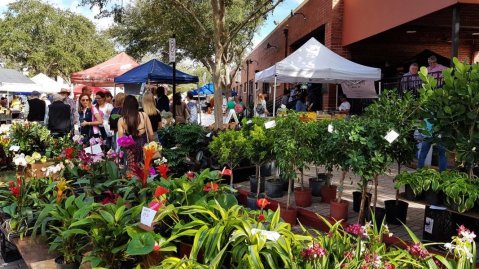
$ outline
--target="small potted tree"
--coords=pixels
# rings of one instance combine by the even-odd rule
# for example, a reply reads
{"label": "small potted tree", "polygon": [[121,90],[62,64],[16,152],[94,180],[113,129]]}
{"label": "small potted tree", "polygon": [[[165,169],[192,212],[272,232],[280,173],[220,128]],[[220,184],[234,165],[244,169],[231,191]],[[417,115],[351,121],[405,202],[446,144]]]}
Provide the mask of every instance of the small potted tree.
{"label": "small potted tree", "polygon": [[[328,140],[330,137],[329,133],[327,132],[328,126],[333,122],[328,120],[315,121],[313,131],[310,135],[313,140],[312,144],[316,150],[311,151],[312,155],[311,158],[311,162],[315,167],[315,177],[309,178],[309,186],[312,192],[312,196],[316,196],[317,197],[321,196],[321,187],[327,183],[331,177],[330,171],[326,167],[326,165],[330,159],[332,153],[327,149],[331,149],[331,145]],[[324,166],[327,172],[323,173],[319,173],[319,166]]]}
{"label": "small potted tree", "polygon": [[[397,165],[397,174],[401,173],[401,166],[412,162],[416,148],[415,146],[416,142],[411,134],[414,130],[415,126],[415,122],[418,116],[419,107],[419,102],[415,100],[409,91],[401,96],[395,91],[385,90],[377,101],[367,108],[365,115],[372,118],[378,119],[389,125],[389,128],[394,130],[399,134],[399,138],[391,144],[388,150],[388,154],[393,158]],[[409,203],[399,200],[399,189],[397,189],[395,200],[385,200],[386,219],[389,224],[396,224],[405,223],[407,214],[408,204]]]}
{"label": "small potted tree", "polygon": [[308,121],[300,120],[299,124],[295,127],[295,137],[297,150],[295,160],[296,165],[299,170],[301,175],[299,179],[300,187],[294,189],[295,201],[296,205],[302,207],[307,207],[311,206],[312,202],[312,193],[311,188],[304,186],[304,172],[306,165],[312,161],[312,156],[314,147],[313,142],[312,135],[311,135],[314,130],[314,124]]}
{"label": "small potted tree", "polygon": [[250,189],[251,193],[255,192],[255,195],[248,196],[248,208],[257,209],[256,201],[259,197],[260,194],[264,189],[265,184],[261,176],[261,166],[272,159],[272,153],[273,139],[271,136],[272,130],[264,128],[264,120],[256,117],[250,125],[246,124],[242,130],[246,139],[246,143],[250,144],[246,148],[245,155],[255,166],[255,176],[250,177]]}
{"label": "small potted tree", "polygon": [[[210,151],[217,157],[220,163],[225,164],[233,171],[239,164],[242,159],[246,156],[245,153],[249,151],[248,147],[251,145],[247,140],[243,133],[243,132],[228,129],[222,132],[219,132],[217,136],[215,136],[209,146]],[[232,172],[230,179],[230,187],[233,188],[234,177]]]}

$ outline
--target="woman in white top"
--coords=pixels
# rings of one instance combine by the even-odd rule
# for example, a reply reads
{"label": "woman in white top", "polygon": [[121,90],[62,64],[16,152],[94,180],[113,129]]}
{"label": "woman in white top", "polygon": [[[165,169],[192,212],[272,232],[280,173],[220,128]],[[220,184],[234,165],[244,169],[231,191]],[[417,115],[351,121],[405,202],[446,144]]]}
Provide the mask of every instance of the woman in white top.
{"label": "woman in white top", "polygon": [[257,98],[255,106],[255,116],[262,117],[264,118],[265,117],[269,114],[267,110],[266,103],[264,96],[261,92],[257,96]]}
{"label": "woman in white top", "polygon": [[106,96],[104,92],[97,92],[95,97],[96,101],[96,108],[100,111],[103,120],[102,125],[99,126],[102,137],[106,142],[106,145],[107,149],[111,148],[112,143],[112,139],[113,133],[110,129],[109,122],[110,115],[112,110],[113,110],[113,105],[110,103],[106,102]]}

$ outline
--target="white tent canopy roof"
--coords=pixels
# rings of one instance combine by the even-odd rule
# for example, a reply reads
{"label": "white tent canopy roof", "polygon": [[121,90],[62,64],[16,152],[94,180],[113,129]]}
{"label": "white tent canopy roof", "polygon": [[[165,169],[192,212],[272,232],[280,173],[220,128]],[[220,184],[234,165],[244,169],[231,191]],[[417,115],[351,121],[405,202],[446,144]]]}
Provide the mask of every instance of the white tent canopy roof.
{"label": "white tent canopy roof", "polygon": [[260,72],[256,73],[255,78],[255,82],[266,82],[273,83],[276,75],[277,83],[339,83],[343,81],[358,80],[379,80],[381,77],[381,69],[361,65],[348,60],[340,56],[329,49],[314,38],[312,38],[286,58],[272,66]]}
{"label": "white tent canopy roof", "polygon": [[41,92],[48,93],[58,93],[61,89],[62,88],[71,88],[67,85],[63,85],[54,80],[46,75],[42,73],[40,73],[30,79],[33,81],[43,89],[39,91]]}
{"label": "white tent canopy roof", "polygon": [[12,69],[8,69],[0,68],[0,92],[31,92],[35,90],[41,91],[41,87],[28,78],[18,71]]}

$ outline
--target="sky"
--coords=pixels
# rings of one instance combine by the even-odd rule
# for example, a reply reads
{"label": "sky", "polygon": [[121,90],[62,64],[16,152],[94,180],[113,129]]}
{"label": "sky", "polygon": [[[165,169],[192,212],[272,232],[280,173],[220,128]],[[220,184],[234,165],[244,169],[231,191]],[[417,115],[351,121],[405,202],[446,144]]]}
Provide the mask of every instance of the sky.
{"label": "sky", "polygon": [[[98,14],[99,10],[96,6],[91,9],[87,6],[79,6],[79,0],[40,0],[43,2],[48,3],[65,10],[70,10],[76,13],[83,15],[93,21],[99,30],[103,30],[109,27],[112,23],[112,18],[103,18],[98,20],[93,17]],[[255,46],[274,29],[275,26],[274,21],[280,22],[289,15],[291,10],[295,8],[305,0],[284,0],[284,2],[279,5],[272,14],[269,15],[266,22],[259,30],[256,34],[253,40],[253,46]],[[6,10],[9,3],[15,2],[15,0],[0,0],[0,13],[2,13]],[[124,6],[136,0],[123,0]],[[121,0],[112,0],[113,3],[121,3]]]}

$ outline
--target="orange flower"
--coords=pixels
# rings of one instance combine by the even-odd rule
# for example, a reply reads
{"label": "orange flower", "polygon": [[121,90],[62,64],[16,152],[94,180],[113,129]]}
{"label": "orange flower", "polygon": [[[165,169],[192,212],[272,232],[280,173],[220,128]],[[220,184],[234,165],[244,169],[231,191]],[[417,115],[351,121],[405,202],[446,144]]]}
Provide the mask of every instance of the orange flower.
{"label": "orange flower", "polygon": [[207,192],[212,191],[217,191],[219,189],[219,185],[218,184],[213,182],[208,182],[210,183],[206,183],[203,189],[203,191]]}
{"label": "orange flower", "polygon": [[271,203],[266,199],[264,198],[260,198],[262,199],[258,199],[257,202],[257,206],[262,209],[263,209],[268,205]]}
{"label": "orange flower", "polygon": [[169,192],[169,190],[168,189],[161,186],[158,186],[155,191],[154,196],[156,198],[161,196]]}
{"label": "orange flower", "polygon": [[153,157],[156,151],[156,148],[147,146],[145,146],[144,148],[143,146],[144,158],[144,169],[143,167],[144,174],[141,180],[143,187],[146,187],[147,183],[147,178],[150,173],[150,165]]}

